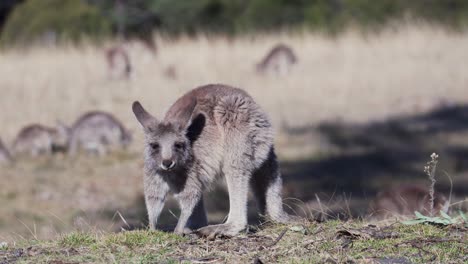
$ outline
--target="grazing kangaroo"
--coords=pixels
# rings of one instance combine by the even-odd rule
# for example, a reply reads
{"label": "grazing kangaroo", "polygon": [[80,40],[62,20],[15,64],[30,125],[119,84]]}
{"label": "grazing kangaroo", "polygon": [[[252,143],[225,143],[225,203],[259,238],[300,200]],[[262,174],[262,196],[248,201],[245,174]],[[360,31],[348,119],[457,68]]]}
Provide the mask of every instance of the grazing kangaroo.
{"label": "grazing kangaroo", "polygon": [[33,124],[27,126],[20,130],[13,144],[13,151],[14,155],[28,155],[34,157],[44,154],[49,155],[56,151],[61,151],[65,150],[68,143],[68,129],[63,125],[59,124],[57,128],[52,128],[37,124]]}
{"label": "grazing kangaroo", "polygon": [[129,131],[124,127],[120,121],[115,118],[112,114],[100,111],[92,111],[81,116],[74,124],[71,129],[70,136],[69,154],[72,156],[76,155],[80,148],[84,149],[87,153],[94,153],[102,156],[106,154],[111,147],[120,146],[124,148],[132,141],[132,137]]}
{"label": "grazing kangaroo", "polygon": [[12,162],[13,161],[12,157],[10,153],[6,147],[3,143],[3,142],[0,138],[0,164],[7,164]]}
{"label": "grazing kangaroo", "polygon": [[[232,236],[245,229],[247,222],[247,204],[249,185],[252,189],[262,213],[266,212],[272,220],[279,222],[288,222],[294,218],[284,212],[281,198],[282,180],[273,145],[273,129],[266,114],[244,90],[217,84],[199,87],[190,91],[177,100],[170,108],[162,120],[158,120],[146,111],[139,102],[134,102],[132,108],[145,133],[145,165],[144,190],[150,228],[155,229],[158,218],[164,205],[165,198],[169,191],[173,193],[180,206],[181,212],[175,232],[180,234],[196,228],[198,234],[212,238],[218,235]],[[225,176],[229,194],[230,211],[226,223],[208,226],[202,196],[203,191],[209,187],[217,176]]]}
{"label": "grazing kangaroo", "polygon": [[271,73],[279,75],[284,75],[288,73],[291,69],[293,65],[297,63],[297,58],[292,49],[288,46],[284,44],[279,44],[274,46],[261,62],[256,65],[257,72],[262,73]]}
{"label": "grazing kangaroo", "polygon": [[120,78],[122,77],[127,79],[130,78],[131,72],[132,72],[132,68],[129,55],[125,48],[121,46],[114,46],[107,49],[106,52],[106,59],[110,75],[113,78]]}
{"label": "grazing kangaroo", "polygon": [[[414,215],[414,212],[417,211],[428,216],[430,213],[430,195],[428,190],[418,186],[408,185],[410,186],[402,186],[383,191],[378,194],[376,199],[371,204],[370,208],[372,213],[379,218],[385,218],[396,215],[405,216]],[[443,194],[435,191],[434,196],[434,207],[433,211],[435,215],[441,211],[448,212],[449,206],[449,202]]]}

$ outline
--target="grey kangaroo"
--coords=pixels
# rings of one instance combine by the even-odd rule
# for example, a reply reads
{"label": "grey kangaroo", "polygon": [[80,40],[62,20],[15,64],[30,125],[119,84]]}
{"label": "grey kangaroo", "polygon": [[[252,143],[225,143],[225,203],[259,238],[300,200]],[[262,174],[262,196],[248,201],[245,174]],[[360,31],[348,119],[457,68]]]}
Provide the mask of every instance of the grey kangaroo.
{"label": "grey kangaroo", "polygon": [[62,150],[66,148],[68,135],[67,128],[59,123],[57,128],[53,128],[44,126],[39,124],[34,124],[26,126],[20,130],[13,144],[13,151],[14,155],[28,155],[34,157],[36,157],[42,154],[50,155],[59,150]]}
{"label": "grey kangaroo", "polygon": [[132,72],[132,68],[129,54],[126,49],[122,46],[114,46],[107,49],[105,55],[106,55],[106,59],[108,66],[110,77],[114,78],[118,78],[122,77],[126,79],[130,78]]}
{"label": "grey kangaroo", "polygon": [[[273,221],[285,223],[297,218],[284,213],[281,195],[282,180],[273,146],[273,129],[266,114],[244,90],[217,84],[199,87],[190,91],[177,100],[169,109],[163,120],[158,120],[146,111],[139,102],[134,102],[132,108],[145,133],[145,165],[144,190],[150,228],[155,229],[158,218],[163,208],[167,192],[173,193],[181,208],[181,213],[175,231],[180,234],[196,229],[197,234],[211,238],[218,236],[232,236],[237,234],[247,226],[247,204],[249,185],[252,189],[262,213],[266,212]],[[217,177],[225,175],[229,194],[230,211],[226,223],[206,226],[207,220],[202,197],[202,193]]]}
{"label": "grey kangaroo", "polygon": [[120,121],[115,118],[112,114],[100,111],[92,111],[84,114],[76,121],[71,129],[69,152],[69,155],[74,156],[77,154],[80,148],[84,149],[89,153],[95,153],[101,156],[105,155],[112,147],[119,146],[123,148],[127,147],[132,142],[132,137],[129,131],[124,127]]}
{"label": "grey kangaroo", "polygon": [[270,73],[280,75],[284,75],[288,73],[291,69],[293,65],[297,63],[298,60],[292,49],[288,46],[284,44],[278,44],[273,47],[263,59],[263,60],[256,65],[257,73]]}

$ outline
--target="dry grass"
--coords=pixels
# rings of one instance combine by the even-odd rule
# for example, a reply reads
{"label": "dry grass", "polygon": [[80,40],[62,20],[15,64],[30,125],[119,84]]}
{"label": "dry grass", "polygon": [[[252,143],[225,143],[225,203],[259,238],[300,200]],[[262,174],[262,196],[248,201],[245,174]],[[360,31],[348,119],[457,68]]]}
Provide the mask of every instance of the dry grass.
{"label": "dry grass", "polygon": [[[69,160],[60,157],[38,161],[19,161],[15,166],[0,169],[0,215],[0,241],[28,237],[50,237],[59,232],[78,229],[80,216],[89,227],[110,230],[118,220],[91,220],[89,214],[112,214],[112,210],[132,208],[141,191],[141,160],[139,155],[142,136],[130,110],[131,103],[138,99],[152,112],[159,116],[182,93],[197,86],[209,83],[225,83],[246,89],[270,114],[278,130],[282,126],[304,126],[330,120],[344,120],[352,122],[365,122],[402,114],[422,113],[441,104],[468,103],[468,75],[466,70],[468,33],[449,33],[437,28],[425,26],[403,26],[396,30],[388,30],[376,35],[364,36],[352,30],[333,39],[317,34],[285,34],[243,37],[231,40],[201,36],[195,39],[183,38],[176,41],[158,38],[159,53],[154,57],[138,44],[130,45],[130,55],[135,71],[130,81],[109,80],[104,59],[104,48],[91,46],[50,48],[35,47],[29,50],[11,50],[0,53],[0,124],[0,136],[8,145],[22,126],[34,122],[53,126],[58,119],[70,124],[85,111],[98,109],[112,112],[134,131],[136,139],[129,153],[110,157],[99,161],[87,159]],[[271,47],[280,41],[292,46],[298,56],[300,62],[288,77],[256,76],[253,67]],[[281,158],[293,160],[326,152],[320,138],[303,140],[290,137],[279,131],[277,152]],[[164,70],[171,65],[175,66],[179,79],[171,80],[164,76]]]}
{"label": "dry grass", "polygon": [[[389,30],[377,35],[363,36],[355,32],[348,32],[334,39],[319,35],[305,33],[301,35],[272,35],[234,39],[200,37],[196,39],[181,39],[177,41],[158,39],[159,54],[154,58],[139,45],[131,45],[130,52],[135,71],[131,81],[108,81],[103,49],[98,47],[64,48],[36,48],[27,51],[15,50],[0,54],[2,63],[0,67],[0,88],[4,96],[0,97],[1,127],[0,134],[8,143],[22,125],[32,122],[54,124],[57,119],[70,123],[84,111],[95,108],[111,111],[124,120],[127,125],[136,130],[137,125],[132,116],[129,105],[137,98],[159,115],[182,93],[196,86],[211,83],[226,83],[246,89],[268,110],[277,125],[285,118],[290,125],[312,124],[320,121],[340,118],[350,121],[365,121],[402,113],[422,112],[442,102],[466,102],[468,98],[466,91],[468,80],[465,64],[468,58],[465,47],[468,43],[468,34],[452,34],[436,28],[422,27],[404,27],[396,31]],[[298,67],[286,78],[267,78],[255,75],[253,69],[255,63],[277,42],[287,43],[295,50],[300,60]],[[174,65],[180,79],[174,81],[164,78],[163,71],[168,65]]]}

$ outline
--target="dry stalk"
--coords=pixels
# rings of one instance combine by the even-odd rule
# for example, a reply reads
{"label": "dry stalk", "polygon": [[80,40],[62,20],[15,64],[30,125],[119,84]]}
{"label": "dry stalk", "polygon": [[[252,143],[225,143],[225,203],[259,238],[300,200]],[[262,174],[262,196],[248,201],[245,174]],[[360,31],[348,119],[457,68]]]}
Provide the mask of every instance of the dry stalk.
{"label": "dry stalk", "polygon": [[434,206],[434,202],[435,182],[436,184],[435,176],[438,160],[438,154],[434,153],[429,157],[431,157],[431,161],[427,162],[427,166],[424,167],[424,171],[427,175],[428,176],[431,183],[430,186],[429,190],[430,200],[430,214],[431,218],[433,216]]}

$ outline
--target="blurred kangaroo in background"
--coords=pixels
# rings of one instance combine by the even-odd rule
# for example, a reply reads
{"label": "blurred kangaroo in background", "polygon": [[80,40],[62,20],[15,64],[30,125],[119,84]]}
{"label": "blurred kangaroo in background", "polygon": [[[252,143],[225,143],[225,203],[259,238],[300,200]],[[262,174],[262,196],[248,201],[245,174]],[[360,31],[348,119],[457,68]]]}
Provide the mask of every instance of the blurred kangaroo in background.
{"label": "blurred kangaroo in background", "polygon": [[[168,192],[172,192],[180,205],[181,213],[175,231],[180,234],[197,228],[197,233],[212,238],[218,235],[232,236],[245,229],[247,222],[247,203],[249,186],[251,187],[262,213],[267,213],[272,220],[279,222],[287,222],[296,218],[284,213],[281,195],[282,180],[273,145],[273,129],[266,114],[244,90],[223,85],[206,85],[190,91],[177,100],[169,109],[163,120],[158,120],[146,111],[139,102],[134,102],[132,108],[145,133],[145,165],[144,190],[150,228],[155,229]],[[206,226],[207,220],[202,197],[203,191],[208,188],[216,178],[225,175],[229,196],[230,211],[227,220],[224,224]]]}
{"label": "blurred kangaroo in background", "polygon": [[120,121],[115,118],[112,114],[100,111],[92,111],[81,116],[74,124],[71,129],[70,136],[69,154],[73,156],[77,154],[80,148],[89,153],[94,153],[101,156],[105,155],[111,148],[118,146],[125,148],[131,143],[132,137],[129,131],[124,127]]}
{"label": "blurred kangaroo in background", "polygon": [[106,60],[108,65],[109,73],[111,78],[124,78],[129,79],[132,72],[132,68],[129,54],[123,46],[114,46],[106,49]]}
{"label": "blurred kangaroo in background", "polygon": [[5,145],[4,145],[2,140],[0,138],[0,164],[7,164],[12,162],[13,160],[11,155],[9,151]]}
{"label": "blurred kangaroo in background", "polygon": [[297,63],[297,58],[292,49],[288,46],[284,44],[279,44],[274,46],[261,62],[256,65],[257,72],[262,73],[271,73],[279,75],[284,75],[290,72],[293,65]]}
{"label": "blurred kangaroo in background", "polygon": [[65,151],[68,143],[68,128],[65,126],[59,123],[56,129],[37,124],[29,125],[21,129],[14,141],[12,150],[15,156],[18,155],[28,155],[34,157],[44,154],[49,155],[56,151]]}
{"label": "blurred kangaroo in background", "polygon": [[[410,185],[408,186],[402,186],[393,188],[380,192],[370,206],[371,213],[378,218],[385,218],[393,216],[409,216],[414,215],[414,212],[417,211],[425,215],[430,215],[430,195],[427,189],[417,186]],[[433,211],[434,215],[438,215],[440,211],[447,213],[449,208],[450,202],[442,193],[436,192],[434,194],[434,204]]]}

